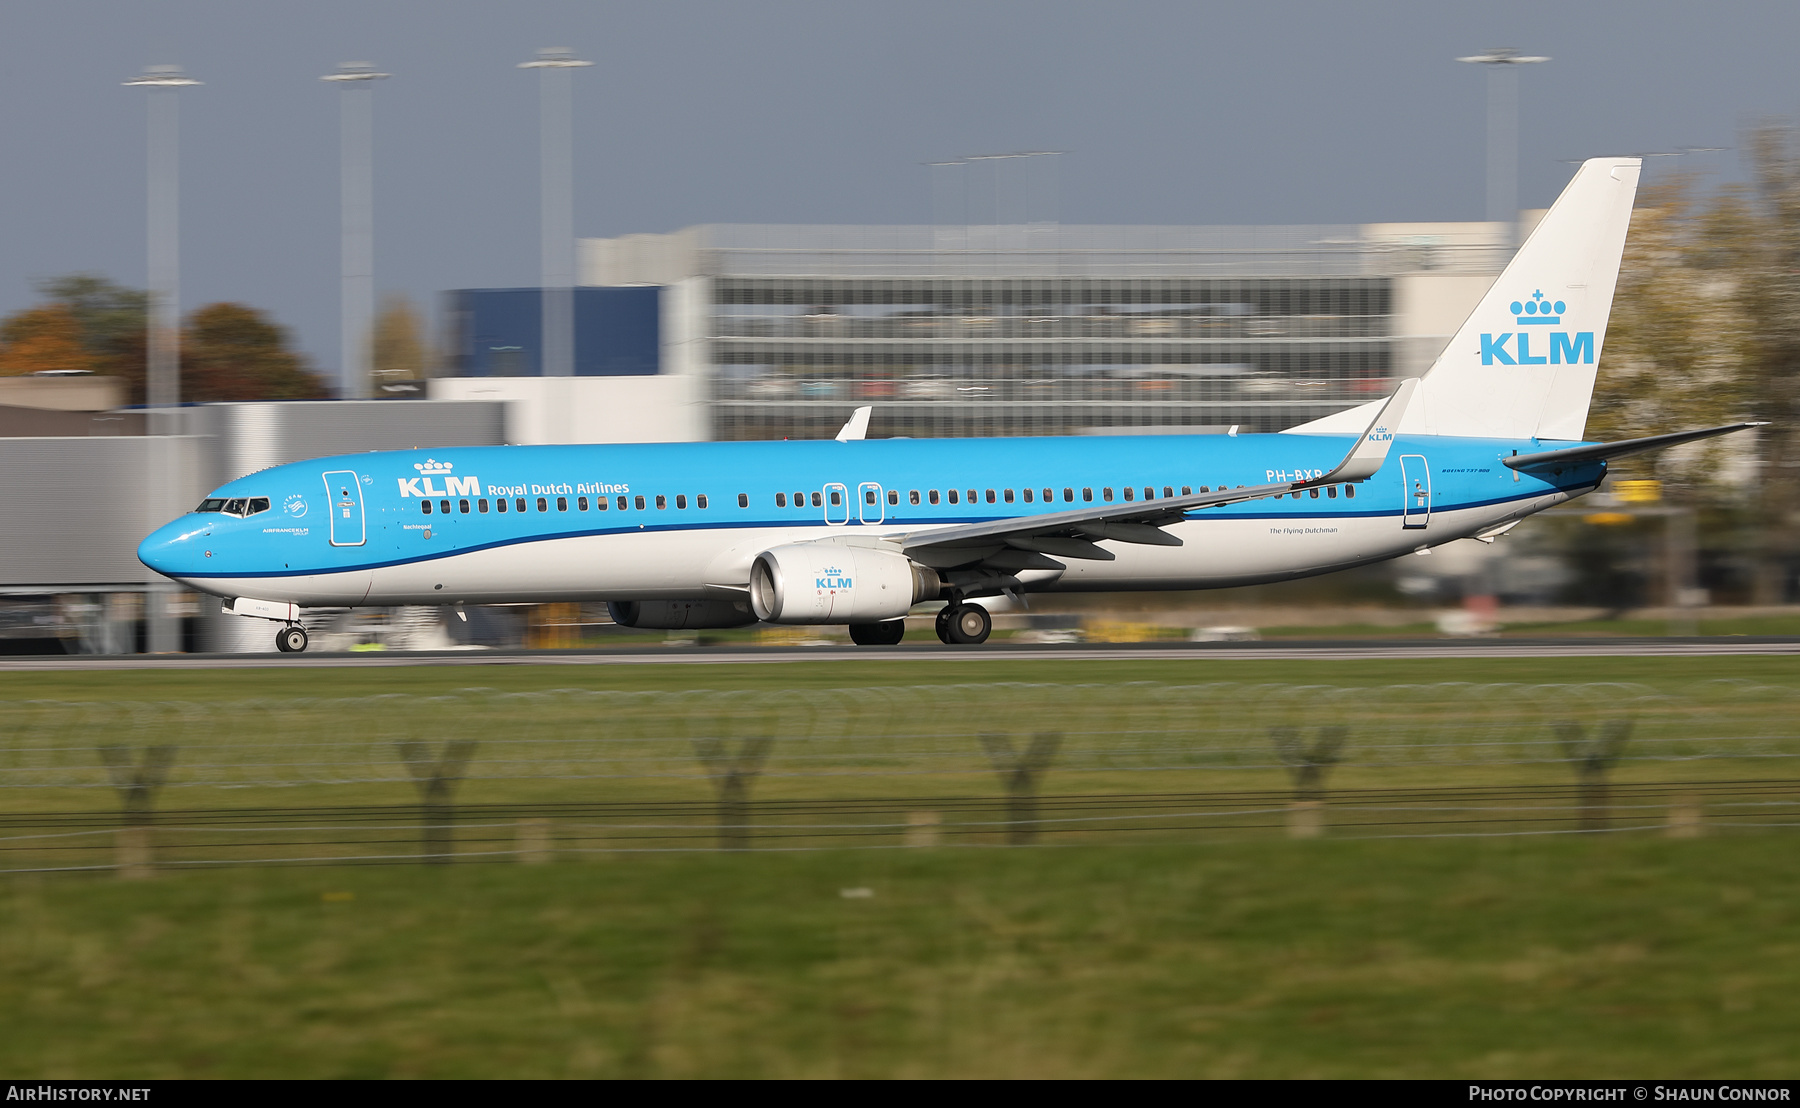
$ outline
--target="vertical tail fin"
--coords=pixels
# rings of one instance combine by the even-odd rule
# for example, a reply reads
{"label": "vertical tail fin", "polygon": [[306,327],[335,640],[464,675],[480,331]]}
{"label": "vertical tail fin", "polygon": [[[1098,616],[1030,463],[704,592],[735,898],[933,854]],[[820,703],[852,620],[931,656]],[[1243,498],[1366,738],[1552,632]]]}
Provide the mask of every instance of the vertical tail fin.
{"label": "vertical tail fin", "polygon": [[[1583,435],[1641,167],[1639,158],[1598,158],[1587,160],[1425,376],[1398,430],[1404,433],[1481,437],[1580,440]],[[1291,429],[1296,432],[1357,432],[1373,414],[1380,401]]]}

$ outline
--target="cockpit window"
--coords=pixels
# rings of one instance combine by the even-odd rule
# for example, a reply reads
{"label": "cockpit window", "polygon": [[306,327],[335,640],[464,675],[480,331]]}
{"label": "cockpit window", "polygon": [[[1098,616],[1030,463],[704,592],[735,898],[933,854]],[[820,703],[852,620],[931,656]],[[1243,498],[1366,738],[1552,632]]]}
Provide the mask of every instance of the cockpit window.
{"label": "cockpit window", "polygon": [[254,498],[206,498],[194,511],[199,513],[216,512],[240,517],[258,514],[269,510],[271,506],[271,499],[264,497]]}

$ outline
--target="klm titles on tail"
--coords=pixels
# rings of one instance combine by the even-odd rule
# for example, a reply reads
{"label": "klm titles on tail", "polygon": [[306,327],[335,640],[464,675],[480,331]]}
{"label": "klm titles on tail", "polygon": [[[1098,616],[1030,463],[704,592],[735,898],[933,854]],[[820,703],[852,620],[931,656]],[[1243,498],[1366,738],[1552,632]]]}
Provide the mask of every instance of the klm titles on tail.
{"label": "klm titles on tail", "polygon": [[[1595,364],[1595,334],[1591,331],[1571,333],[1564,331],[1548,332],[1548,352],[1532,355],[1530,348],[1531,332],[1521,331],[1516,334],[1509,332],[1494,335],[1486,332],[1480,335],[1482,365]],[[1530,300],[1513,302],[1510,306],[1519,327],[1559,325],[1567,305],[1562,301],[1547,301],[1540,289],[1534,292]],[[1508,351],[1505,344],[1514,339],[1514,351]]]}

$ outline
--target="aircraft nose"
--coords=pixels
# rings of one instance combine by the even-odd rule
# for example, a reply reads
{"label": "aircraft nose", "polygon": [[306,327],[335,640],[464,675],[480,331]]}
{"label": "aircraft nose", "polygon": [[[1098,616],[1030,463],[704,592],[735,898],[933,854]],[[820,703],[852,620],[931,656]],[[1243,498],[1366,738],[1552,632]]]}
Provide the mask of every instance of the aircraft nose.
{"label": "aircraft nose", "polygon": [[137,556],[140,562],[155,571],[169,577],[178,577],[195,569],[197,560],[205,556],[197,540],[206,531],[204,527],[195,528],[191,520],[177,520],[160,528],[142,540],[137,549]]}

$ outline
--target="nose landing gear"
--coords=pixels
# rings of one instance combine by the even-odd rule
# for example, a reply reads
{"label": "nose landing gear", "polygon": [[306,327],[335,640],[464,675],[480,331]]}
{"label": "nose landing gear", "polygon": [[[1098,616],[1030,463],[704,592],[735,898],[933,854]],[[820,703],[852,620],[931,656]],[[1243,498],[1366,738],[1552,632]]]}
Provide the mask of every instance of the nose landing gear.
{"label": "nose landing gear", "polygon": [[303,652],[308,644],[308,636],[303,626],[296,624],[291,624],[279,629],[276,636],[276,646],[279,651],[295,653]]}
{"label": "nose landing gear", "polygon": [[962,602],[949,605],[938,614],[936,621],[936,632],[941,642],[954,645],[978,645],[986,641],[991,631],[991,617],[985,608],[975,603]]}

